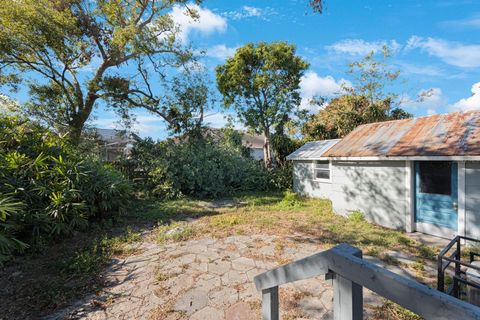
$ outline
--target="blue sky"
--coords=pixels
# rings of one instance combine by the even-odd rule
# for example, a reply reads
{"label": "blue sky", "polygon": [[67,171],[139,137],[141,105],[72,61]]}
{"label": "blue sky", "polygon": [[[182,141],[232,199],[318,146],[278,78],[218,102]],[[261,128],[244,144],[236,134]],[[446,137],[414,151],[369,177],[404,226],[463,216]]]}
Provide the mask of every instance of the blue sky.
{"label": "blue sky", "polygon": [[[345,71],[349,62],[359,59],[372,50],[378,50],[385,43],[394,49],[393,66],[401,71],[402,80],[395,90],[404,93],[403,107],[417,116],[476,108],[480,108],[480,18],[480,0],[394,1],[376,0],[326,1],[327,9],[322,15],[313,13],[307,5],[308,0],[239,1],[235,0],[206,0],[197,9],[200,15],[199,21],[191,22],[182,13],[182,8],[175,8],[171,16],[184,29],[181,38],[186,43],[191,42],[194,48],[206,51],[206,55],[201,61],[213,81],[215,66],[222,63],[238,47],[250,42],[283,40],[296,45],[298,54],[312,64],[302,80],[302,96],[306,99],[315,94],[332,97],[337,93],[342,82],[351,80]],[[137,112],[137,123],[134,128],[143,136],[162,138],[166,136],[165,126],[159,118],[144,112]],[[94,125],[101,127],[115,127],[115,115],[100,108],[95,113]],[[205,119],[213,126],[220,127],[225,123],[219,106],[215,106]],[[414,98],[427,89],[430,95],[420,102]]]}

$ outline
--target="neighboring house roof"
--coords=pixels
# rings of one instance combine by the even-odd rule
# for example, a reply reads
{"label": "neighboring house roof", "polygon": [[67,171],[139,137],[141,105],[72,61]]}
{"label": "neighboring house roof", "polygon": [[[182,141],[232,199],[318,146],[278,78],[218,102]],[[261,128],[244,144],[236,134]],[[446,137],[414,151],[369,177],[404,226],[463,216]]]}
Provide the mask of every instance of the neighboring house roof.
{"label": "neighboring house roof", "polygon": [[441,156],[451,157],[456,156],[480,156],[480,111],[466,111],[401,120],[383,122],[361,125],[323,154],[323,157],[337,158],[360,157],[390,157]]}
{"label": "neighboring house roof", "polygon": [[318,159],[323,157],[323,154],[335,145],[341,140],[339,139],[333,139],[331,140],[327,140],[308,142],[304,145],[295,151],[291,154],[287,156],[286,160],[313,160]]}
{"label": "neighboring house roof", "polygon": [[123,145],[138,139],[138,136],[132,133],[125,132],[120,130],[110,129],[95,128],[94,131],[95,134],[98,139],[110,145],[114,145],[116,144]]}
{"label": "neighboring house roof", "polygon": [[252,134],[245,132],[243,133],[242,134],[242,145],[249,148],[256,149],[263,149],[264,145],[264,135],[254,134]]}

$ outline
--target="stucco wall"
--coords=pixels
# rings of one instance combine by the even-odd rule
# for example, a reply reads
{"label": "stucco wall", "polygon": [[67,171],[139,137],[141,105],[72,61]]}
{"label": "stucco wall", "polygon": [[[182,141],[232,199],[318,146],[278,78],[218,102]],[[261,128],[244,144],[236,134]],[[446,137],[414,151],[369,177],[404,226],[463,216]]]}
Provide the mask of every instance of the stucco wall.
{"label": "stucco wall", "polygon": [[337,161],[332,162],[331,182],[321,182],[313,180],[313,165],[311,161],[294,161],[294,191],[312,197],[331,198],[335,212],[342,214],[347,214],[352,211],[359,210],[364,213],[368,220],[378,224],[392,228],[405,229],[407,211],[406,192],[406,176],[405,161],[381,161],[373,162],[357,161],[353,162]]}
{"label": "stucco wall", "polygon": [[480,238],[480,162],[466,162],[465,167],[465,199],[466,221],[466,235],[470,237],[476,238]]}

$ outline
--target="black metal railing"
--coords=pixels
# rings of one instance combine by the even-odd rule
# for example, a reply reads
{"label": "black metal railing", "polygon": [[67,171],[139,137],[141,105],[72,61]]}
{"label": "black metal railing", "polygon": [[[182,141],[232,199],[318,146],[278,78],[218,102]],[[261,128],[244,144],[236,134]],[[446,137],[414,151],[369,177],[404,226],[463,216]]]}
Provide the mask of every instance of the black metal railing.
{"label": "black metal railing", "polygon": [[[461,266],[476,270],[480,272],[480,267],[472,264],[475,260],[475,257],[480,257],[480,253],[474,251],[470,251],[468,261],[462,261],[462,242],[469,242],[480,243],[480,240],[463,236],[456,236],[438,255],[437,265],[438,269],[437,280],[437,289],[442,292],[444,292],[457,298],[461,298],[463,291],[460,285],[471,286],[480,290],[480,286],[476,283],[467,280],[465,269]],[[453,273],[451,273],[452,282],[445,291],[445,275],[448,268],[452,266],[453,263]]]}

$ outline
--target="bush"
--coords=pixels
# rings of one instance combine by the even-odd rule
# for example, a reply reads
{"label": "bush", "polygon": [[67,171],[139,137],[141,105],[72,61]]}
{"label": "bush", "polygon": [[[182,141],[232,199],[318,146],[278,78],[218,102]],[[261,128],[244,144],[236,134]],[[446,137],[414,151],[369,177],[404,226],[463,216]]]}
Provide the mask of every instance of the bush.
{"label": "bush", "polygon": [[149,139],[138,142],[134,147],[130,159],[122,161],[118,164],[134,183],[138,191],[149,196],[167,199],[185,195],[197,197],[216,197],[228,195],[238,191],[248,191],[283,190],[291,186],[291,166],[280,169],[266,170],[256,161],[246,156],[241,146],[228,141],[217,141],[201,138],[190,138],[182,142],[171,140],[156,143]]}
{"label": "bush", "polygon": [[302,202],[302,201],[301,197],[297,194],[291,191],[285,191],[284,194],[282,201],[278,204],[282,207],[289,208],[295,208],[301,206]]}
{"label": "bush", "polygon": [[26,247],[26,244],[43,244],[54,238],[70,233],[74,230],[87,227],[90,222],[117,216],[126,210],[130,192],[128,181],[118,172],[112,168],[92,159],[81,159],[66,142],[40,126],[16,117],[1,117],[0,123],[0,259]]}
{"label": "bush", "polygon": [[351,212],[348,216],[348,220],[354,223],[362,223],[366,221],[365,218],[364,214],[360,211],[357,211],[359,210]]}

